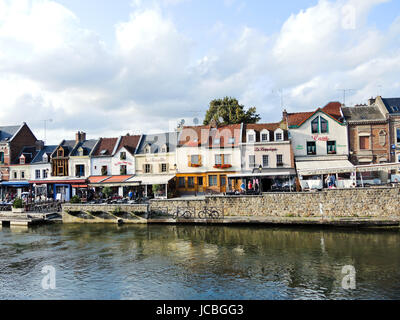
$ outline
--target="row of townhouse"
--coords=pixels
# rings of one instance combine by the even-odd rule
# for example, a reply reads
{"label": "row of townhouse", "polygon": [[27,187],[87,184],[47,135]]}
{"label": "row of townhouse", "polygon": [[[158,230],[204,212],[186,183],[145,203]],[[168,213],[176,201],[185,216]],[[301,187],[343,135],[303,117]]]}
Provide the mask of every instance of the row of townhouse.
{"label": "row of townhouse", "polygon": [[129,135],[113,138],[86,139],[85,132],[77,132],[74,140],[64,140],[58,145],[46,145],[35,137],[27,125],[0,127],[0,190],[2,198],[9,192],[19,193],[32,192],[67,201],[75,194],[85,197],[89,190],[97,192],[107,186],[120,196],[125,196],[131,190],[147,195],[155,193],[161,197],[179,194],[223,193],[243,189],[261,191],[275,190],[279,187],[288,186],[290,190],[322,188],[332,180],[337,187],[355,187],[357,183],[399,181],[398,171],[400,160],[400,99],[379,97],[369,100],[368,104],[345,107],[336,101],[310,112],[283,113],[281,121],[276,123],[218,125],[214,122],[206,126],[188,126],[179,128],[174,132],[149,135]]}

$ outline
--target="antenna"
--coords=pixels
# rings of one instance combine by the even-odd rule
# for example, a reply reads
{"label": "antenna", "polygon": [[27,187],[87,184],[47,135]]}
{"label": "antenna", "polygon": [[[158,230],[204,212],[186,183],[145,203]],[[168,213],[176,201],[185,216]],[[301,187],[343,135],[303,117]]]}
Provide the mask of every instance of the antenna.
{"label": "antenna", "polygon": [[44,122],[44,144],[46,144],[46,133],[47,127],[46,129],[47,122],[51,122],[54,120],[50,119],[45,119],[47,120],[40,120]]}
{"label": "antenna", "polygon": [[346,94],[347,92],[356,91],[355,89],[336,89],[339,91],[343,91],[343,106],[346,106]]}
{"label": "antenna", "polygon": [[382,91],[382,87],[384,86],[381,85],[376,86],[378,87],[378,96],[381,96],[382,92],[380,91]]}
{"label": "antenna", "polygon": [[274,90],[272,90],[272,92],[273,94],[278,93],[280,97],[281,109],[283,109],[284,103],[284,89],[280,89],[276,91]]}

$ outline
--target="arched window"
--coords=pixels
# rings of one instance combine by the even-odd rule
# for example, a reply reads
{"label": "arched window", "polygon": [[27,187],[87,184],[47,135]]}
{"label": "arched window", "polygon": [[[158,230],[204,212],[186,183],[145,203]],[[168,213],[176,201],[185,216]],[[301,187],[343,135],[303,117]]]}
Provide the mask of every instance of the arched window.
{"label": "arched window", "polygon": [[316,117],[315,119],[311,121],[311,127],[312,133],[319,133],[319,117]]}
{"label": "arched window", "polygon": [[386,135],[387,135],[385,131],[386,130],[381,130],[379,133],[379,143],[381,146],[385,146],[386,144]]}
{"label": "arched window", "polygon": [[321,117],[320,118],[320,123],[321,133],[328,133],[328,121]]}

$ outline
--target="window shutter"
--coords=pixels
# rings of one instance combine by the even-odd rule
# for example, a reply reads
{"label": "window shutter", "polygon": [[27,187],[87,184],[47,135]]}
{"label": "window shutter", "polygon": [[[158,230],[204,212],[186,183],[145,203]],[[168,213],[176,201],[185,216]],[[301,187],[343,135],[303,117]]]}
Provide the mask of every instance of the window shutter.
{"label": "window shutter", "polygon": [[159,169],[159,173],[162,173],[162,164],[160,164],[162,163],[158,164]]}
{"label": "window shutter", "polygon": [[146,172],[145,168],[146,164],[143,164],[142,167],[142,173],[146,173]]}
{"label": "window shutter", "polygon": [[199,157],[199,165],[202,165],[202,156],[201,155],[197,156]]}
{"label": "window shutter", "polygon": [[166,167],[166,172],[169,172],[169,164],[167,162]]}
{"label": "window shutter", "polygon": [[191,157],[192,156],[188,155],[188,166],[191,167]]}
{"label": "window shutter", "polygon": [[150,164],[150,173],[153,173],[153,166],[154,165]]}

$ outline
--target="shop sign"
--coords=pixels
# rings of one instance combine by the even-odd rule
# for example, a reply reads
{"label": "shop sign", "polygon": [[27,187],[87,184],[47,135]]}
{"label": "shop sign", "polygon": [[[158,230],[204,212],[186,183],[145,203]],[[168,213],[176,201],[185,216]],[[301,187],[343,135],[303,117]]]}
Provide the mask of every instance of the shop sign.
{"label": "shop sign", "polygon": [[305,147],[301,145],[297,145],[296,148],[296,150],[303,150],[304,148]]}
{"label": "shop sign", "polygon": [[114,166],[125,165],[130,165],[131,167],[132,163],[131,162],[121,161],[116,163],[115,162]]}
{"label": "shop sign", "polygon": [[312,138],[314,141],[329,141],[329,137],[328,136],[324,136],[322,137],[317,135],[313,135]]}
{"label": "shop sign", "polygon": [[275,148],[263,148],[265,147],[258,148],[258,147],[254,149],[256,150],[254,151],[258,151],[269,152],[267,151],[271,152],[275,152],[279,150]]}
{"label": "shop sign", "polygon": [[167,159],[164,157],[146,157],[145,160],[146,163],[151,162],[167,162]]}

